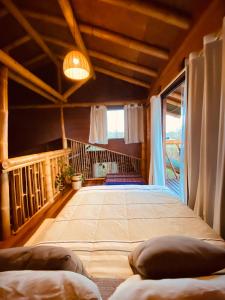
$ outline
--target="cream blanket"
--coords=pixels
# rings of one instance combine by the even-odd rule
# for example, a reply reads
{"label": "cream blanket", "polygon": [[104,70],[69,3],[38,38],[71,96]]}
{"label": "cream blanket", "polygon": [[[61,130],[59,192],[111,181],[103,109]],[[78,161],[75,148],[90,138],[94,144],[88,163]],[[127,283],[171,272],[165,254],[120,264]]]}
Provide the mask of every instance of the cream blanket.
{"label": "cream blanket", "polygon": [[47,220],[43,225],[28,242],[27,245],[41,244],[44,245],[56,245],[70,248],[80,257],[89,273],[95,277],[118,278],[126,278],[133,274],[129,266],[127,256],[140,242],[153,237],[167,235],[183,235],[202,239],[223,246],[223,240],[205,223],[193,213],[193,211],[179,201],[166,187],[156,186],[140,186],[130,185],[128,186],[98,186],[82,188],[67,204],[55,220]]}

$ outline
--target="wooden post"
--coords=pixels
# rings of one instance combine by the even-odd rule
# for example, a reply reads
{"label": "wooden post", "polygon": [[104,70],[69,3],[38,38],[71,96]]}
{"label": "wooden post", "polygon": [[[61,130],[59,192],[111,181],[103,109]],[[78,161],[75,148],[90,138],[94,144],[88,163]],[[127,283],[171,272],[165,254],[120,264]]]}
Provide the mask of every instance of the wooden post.
{"label": "wooden post", "polygon": [[51,203],[52,202],[54,202],[53,191],[53,186],[52,179],[53,181],[51,174],[51,170],[50,159],[48,156],[45,160],[44,164],[45,174],[46,191],[47,197],[47,201]]}
{"label": "wooden post", "polygon": [[68,145],[67,147],[67,142],[65,130],[64,115],[63,107],[60,107],[60,115],[61,125],[62,139],[63,149],[67,149]]}
{"label": "wooden post", "polygon": [[147,128],[146,124],[147,120],[147,108],[144,107],[143,110],[144,110],[143,112],[144,132],[144,141],[145,142],[141,143],[141,174],[147,182],[146,167],[146,153],[147,137]]}
{"label": "wooden post", "polygon": [[[8,158],[8,69],[4,66],[1,65],[0,68],[0,161],[2,162]],[[0,188],[1,195],[0,211],[1,219],[1,233],[2,239],[6,239],[11,235],[10,220],[10,207],[9,188],[9,184],[8,173],[1,173],[1,190]]]}

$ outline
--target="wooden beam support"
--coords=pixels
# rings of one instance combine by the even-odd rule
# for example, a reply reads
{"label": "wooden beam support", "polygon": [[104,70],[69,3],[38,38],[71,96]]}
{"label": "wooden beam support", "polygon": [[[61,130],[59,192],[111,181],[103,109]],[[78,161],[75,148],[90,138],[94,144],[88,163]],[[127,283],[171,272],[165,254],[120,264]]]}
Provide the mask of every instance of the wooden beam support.
{"label": "wooden beam support", "polygon": [[15,48],[20,46],[26,43],[31,40],[31,37],[28,35],[27,35],[23,36],[23,37],[16,40],[12,43],[7,46],[6,45],[3,49],[3,51],[8,52],[14,49]]}
{"label": "wooden beam support", "polygon": [[185,30],[189,29],[191,24],[190,19],[177,13],[170,9],[170,10],[159,7],[151,3],[151,1],[146,2],[142,1],[134,0],[99,0],[102,2],[108,3],[115,6],[124,8],[144,15],[158,20],[167,24],[172,25]]}
{"label": "wooden beam support", "polygon": [[38,13],[34,11],[23,9],[22,11],[23,15],[24,15],[29,18],[35,19],[39,21],[43,21],[49,23],[51,23],[58,26],[67,27],[67,23],[66,23],[65,19],[60,18],[55,16],[48,15],[46,14]]}
{"label": "wooden beam support", "polygon": [[121,106],[126,105],[131,103],[135,103],[142,104],[147,100],[145,99],[132,99],[134,100],[119,101],[91,102],[87,102],[77,103],[79,102],[74,103],[70,103],[62,104],[63,105],[58,104],[52,105],[53,104],[47,105],[30,105],[10,106],[9,108],[10,110],[14,110],[33,109],[57,109],[62,107],[65,108],[82,108],[89,107],[93,105],[97,105],[98,106],[102,105],[109,106]]}
{"label": "wooden beam support", "polygon": [[12,58],[6,53],[4,51],[0,50],[0,62],[6,66],[13,72],[19,75],[24,79],[31,83],[35,86],[41,89],[48,94],[61,101],[66,101],[66,99],[59,93],[54,89],[28,70]]}
{"label": "wooden beam support", "polygon": [[[98,59],[114,64],[120,67],[128,69],[133,71],[138,72],[151,77],[157,77],[158,75],[157,71],[156,71],[152,69],[132,63],[119,59],[113,57],[96,51],[90,50],[88,50],[89,55]],[[51,43],[67,49],[72,49],[73,45],[70,43],[59,40],[58,39],[46,36],[43,36],[43,38],[46,42],[50,42]],[[60,56],[59,58],[62,60],[64,58]]]}
{"label": "wooden beam support", "polygon": [[79,27],[81,32],[90,35],[94,36],[98,38],[106,40],[117,44],[143,53],[152,56],[156,57],[163,60],[167,60],[169,59],[169,55],[168,51],[165,50],[158,47],[152,46],[148,44],[129,38],[123,36],[106,30],[100,29],[96,27],[88,25],[81,24]]}
{"label": "wooden beam support", "polygon": [[67,144],[66,133],[65,129],[64,114],[63,108],[61,105],[60,110],[60,121],[61,127],[62,139],[63,149],[67,149],[68,145]]}
{"label": "wooden beam support", "polygon": [[84,43],[75,17],[69,1],[70,0],[58,0],[58,2],[64,16],[70,31],[77,45],[81,50],[86,57],[89,63],[90,68],[91,72],[90,77],[93,76],[95,77],[95,75],[93,67],[91,61]]}
{"label": "wooden beam support", "polygon": [[28,33],[35,41],[40,47],[50,58],[55,64],[57,64],[57,60],[53,53],[51,51],[43,40],[39,33],[34,29],[20,11],[11,0],[1,0],[1,1],[9,12],[11,14],[12,14],[17,21]]}
{"label": "wooden beam support", "polygon": [[89,79],[88,77],[87,79],[80,81],[75,84],[64,93],[63,95],[66,99],[70,97],[73,93],[86,83]]}
{"label": "wooden beam support", "polygon": [[58,103],[58,101],[52,96],[47,93],[41,89],[37,87],[28,81],[24,79],[19,75],[16,74],[12,72],[9,72],[9,78],[24,86],[40,95],[45,98],[49,100],[54,103]]}
{"label": "wooden beam support", "polygon": [[95,66],[95,70],[98,72],[102,73],[108,76],[122,80],[136,85],[141,86],[148,89],[150,88],[150,85],[146,82],[141,81],[124,75],[114,72],[105,69],[100,67]]}
{"label": "wooden beam support", "polygon": [[41,54],[32,58],[29,60],[25,62],[24,61],[24,66],[28,67],[34,64],[47,58],[49,57],[47,55],[43,53],[44,54]]}
{"label": "wooden beam support", "polygon": [[[4,66],[0,65],[0,163],[9,158],[8,157],[8,69]],[[9,188],[9,184],[8,173],[2,174],[0,176],[0,195],[1,199],[0,204],[0,216],[1,235],[2,239],[6,239],[11,235],[10,220],[10,205]]]}
{"label": "wooden beam support", "polygon": [[166,102],[177,107],[181,107],[181,103],[178,102],[173,100],[169,97],[170,98],[167,98]]}
{"label": "wooden beam support", "polygon": [[153,77],[157,77],[158,73],[156,71],[143,66],[142,66],[132,63],[122,60],[115,58],[111,56],[100,53],[96,51],[90,50],[88,51],[90,56],[107,62],[118,66],[126,69],[141,73],[148,76]]}

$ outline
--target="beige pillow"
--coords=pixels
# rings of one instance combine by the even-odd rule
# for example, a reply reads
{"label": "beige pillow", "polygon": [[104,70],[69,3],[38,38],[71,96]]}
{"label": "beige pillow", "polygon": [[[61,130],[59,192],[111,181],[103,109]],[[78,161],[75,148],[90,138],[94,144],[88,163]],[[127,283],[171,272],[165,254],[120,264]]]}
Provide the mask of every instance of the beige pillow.
{"label": "beige pillow", "polygon": [[225,276],[220,275],[216,276],[211,276],[207,278],[201,277],[203,278],[193,279],[189,278],[175,279],[149,280],[141,280],[141,278],[138,274],[130,278],[124,282],[119,286],[117,288],[109,300],[148,300],[152,299],[157,300],[220,300],[225,299]]}
{"label": "beige pillow", "polygon": [[180,236],[165,236],[161,237],[153,238],[139,245],[129,256],[129,263],[134,272],[139,274],[144,278],[156,279],[171,278],[194,277],[208,275],[224,268],[225,266],[225,248],[221,248],[200,240],[192,238]]}
{"label": "beige pillow", "polygon": [[25,271],[9,271],[0,273],[0,299],[12,300],[19,300],[30,299],[41,300],[45,299],[52,300],[100,300],[101,298],[99,291],[95,283],[90,280],[86,277],[77,273],[66,271],[31,271],[27,270]]}
{"label": "beige pillow", "polygon": [[0,249],[0,271],[21,270],[64,270],[71,271],[82,274],[86,276],[88,275],[79,257],[74,254],[71,250],[62,247],[48,246],[36,246],[32,247],[20,247],[5,249]]}

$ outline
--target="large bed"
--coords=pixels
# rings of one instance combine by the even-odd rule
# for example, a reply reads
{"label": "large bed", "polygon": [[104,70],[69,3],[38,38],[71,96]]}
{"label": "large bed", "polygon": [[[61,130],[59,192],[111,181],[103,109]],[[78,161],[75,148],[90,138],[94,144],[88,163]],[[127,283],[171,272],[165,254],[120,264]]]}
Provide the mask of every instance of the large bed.
{"label": "large bed", "polygon": [[88,272],[95,278],[126,278],[133,274],[128,262],[127,256],[140,242],[153,237],[167,235],[183,235],[197,238],[218,245],[224,246],[224,242],[209,226],[193,213],[193,211],[179,201],[179,200],[168,188],[159,186],[149,186],[127,185],[125,186],[96,186],[83,188],[77,192],[55,219],[47,219],[27,243],[26,245],[54,245],[67,247],[76,252],[83,262]]}

